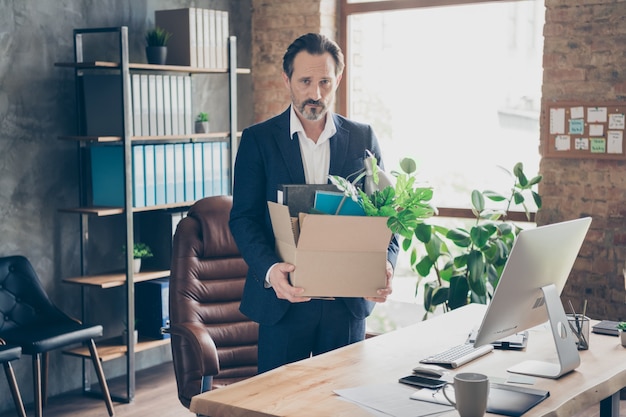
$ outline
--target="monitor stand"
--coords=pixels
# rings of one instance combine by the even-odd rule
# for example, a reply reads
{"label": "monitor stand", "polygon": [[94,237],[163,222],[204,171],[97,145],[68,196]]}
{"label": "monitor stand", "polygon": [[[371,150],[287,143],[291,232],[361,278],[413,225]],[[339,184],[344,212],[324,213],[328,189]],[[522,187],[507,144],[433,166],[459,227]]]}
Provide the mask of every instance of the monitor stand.
{"label": "monitor stand", "polygon": [[567,318],[555,285],[551,284],[541,288],[544,296],[545,306],[549,318],[549,322],[556,348],[558,359],[558,363],[547,362],[532,360],[523,362],[508,369],[509,372],[548,378],[556,379],[578,367],[580,363],[580,358],[576,344],[575,337],[570,330]]}

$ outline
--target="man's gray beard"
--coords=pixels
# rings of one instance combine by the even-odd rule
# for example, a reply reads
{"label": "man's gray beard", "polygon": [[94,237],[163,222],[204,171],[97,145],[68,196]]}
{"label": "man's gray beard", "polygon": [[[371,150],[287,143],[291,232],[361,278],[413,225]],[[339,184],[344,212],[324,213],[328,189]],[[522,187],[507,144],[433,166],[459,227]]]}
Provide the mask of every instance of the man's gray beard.
{"label": "man's gray beard", "polygon": [[305,111],[304,107],[301,111],[301,112],[306,119],[312,121],[317,121],[322,119],[326,113],[326,108],[320,109],[322,110],[318,112],[315,110],[309,111]]}

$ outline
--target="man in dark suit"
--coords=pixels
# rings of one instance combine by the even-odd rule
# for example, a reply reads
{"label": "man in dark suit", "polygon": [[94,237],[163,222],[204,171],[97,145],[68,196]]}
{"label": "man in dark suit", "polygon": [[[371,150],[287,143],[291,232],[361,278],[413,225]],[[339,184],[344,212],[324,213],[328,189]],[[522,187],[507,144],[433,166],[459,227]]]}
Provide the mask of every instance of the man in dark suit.
{"label": "man in dark suit", "polygon": [[275,243],[266,201],[276,201],[278,187],[283,184],[325,184],[329,174],[347,177],[362,170],[366,150],[371,151],[381,162],[380,147],[371,126],[349,120],[332,112],[336,90],[341,80],[344,64],[343,55],[339,47],[325,36],[309,33],[295,40],[288,48],[283,58],[283,79],[291,95],[292,105],[282,114],[244,130],[236,159],[234,174],[233,203],[230,219],[230,227],[237,244],[249,268],[240,309],[248,317],[259,323],[259,373],[264,371],[365,339],[365,318],[371,313],[375,302],[384,302],[392,290],[391,283],[398,247],[395,237],[390,242],[387,265],[387,287],[379,290],[377,298],[340,298],[333,300],[310,299],[299,295],[304,290],[290,285],[289,274],[295,267],[282,261],[275,252]]}

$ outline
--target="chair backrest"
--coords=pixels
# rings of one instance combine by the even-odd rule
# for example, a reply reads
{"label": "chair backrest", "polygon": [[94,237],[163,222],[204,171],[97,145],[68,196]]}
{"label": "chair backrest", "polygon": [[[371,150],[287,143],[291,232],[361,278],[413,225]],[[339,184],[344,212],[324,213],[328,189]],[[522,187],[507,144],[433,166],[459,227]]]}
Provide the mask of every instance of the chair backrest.
{"label": "chair backrest", "polygon": [[247,266],[239,252],[230,231],[228,223],[232,201],[230,196],[213,196],[197,201],[190,209],[187,216],[179,222],[174,238],[170,282],[170,326],[172,330],[172,352],[180,402],[188,408],[191,397],[201,392],[202,377],[213,376],[213,387],[238,381],[257,374],[257,357],[258,325],[239,312],[239,308],[247,271]]}
{"label": "chair backrest", "polygon": [[68,318],[65,314],[55,307],[47,295],[35,271],[26,257],[17,255],[0,258],[0,337],[10,331],[34,325],[43,325]]}

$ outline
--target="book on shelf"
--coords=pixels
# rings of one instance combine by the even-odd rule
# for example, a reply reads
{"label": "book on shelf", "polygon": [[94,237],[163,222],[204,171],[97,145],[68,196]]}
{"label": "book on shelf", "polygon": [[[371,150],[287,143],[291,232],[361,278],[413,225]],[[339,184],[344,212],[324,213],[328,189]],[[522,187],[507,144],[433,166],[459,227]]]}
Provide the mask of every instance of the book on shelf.
{"label": "book on shelf", "polygon": [[155,172],[154,176],[155,178],[155,201],[156,205],[162,205],[166,203],[166,184],[165,173],[166,169],[165,160],[165,144],[155,144],[154,147],[154,152],[155,162],[154,166]]}
{"label": "book on shelf", "polygon": [[148,100],[149,122],[149,135],[158,135],[157,124],[157,106],[156,75],[152,74],[148,74]]}
{"label": "book on shelf", "polygon": [[164,104],[164,97],[163,88],[162,75],[158,74],[155,77],[155,87],[156,95],[155,102],[156,113],[157,135],[165,135],[165,128],[164,123],[165,119]]}
{"label": "book on shelf", "polygon": [[[91,204],[95,206],[119,207],[124,205],[124,166],[123,147],[119,145],[99,145],[89,147],[91,174],[91,189],[92,193]],[[142,207],[146,206],[145,195],[145,158],[143,153],[144,145],[133,145],[132,150],[132,191],[133,207]]]}
{"label": "book on shelf", "polygon": [[228,68],[228,38],[230,34],[230,28],[228,20],[229,18],[228,12],[224,10],[218,10],[218,16],[219,22],[217,26],[221,32],[217,36],[219,41],[218,45],[217,52],[221,57],[220,59],[223,65],[219,68]]}
{"label": "book on shelf", "polygon": [[141,135],[146,136],[150,135],[149,120],[149,103],[148,80],[148,74],[140,74],[140,85],[141,83],[140,92],[140,108],[141,116],[140,114],[141,126]]}
{"label": "book on shelf", "polygon": [[134,197],[133,207],[145,207],[145,178],[144,155],[143,145],[136,145],[132,147],[133,157],[133,199]]}
{"label": "book on shelf", "polygon": [[212,142],[212,162],[210,168],[212,172],[213,192],[215,194],[222,194],[222,183],[220,178],[221,172],[221,167],[222,159],[220,145],[222,145],[218,142]]}
{"label": "book on shelf", "polygon": [[89,136],[121,136],[123,132],[123,114],[121,84],[121,80],[120,76],[113,74],[99,74],[85,73],[80,78],[82,91],[83,93],[85,134]]}
{"label": "book on shelf", "polygon": [[184,114],[185,130],[185,134],[194,134],[194,121],[195,117],[192,112],[192,101],[193,101],[191,85],[191,77],[182,77],[183,81],[184,91]]}
{"label": "book on shelf", "polygon": [[166,204],[176,203],[175,180],[175,163],[174,148],[174,144],[168,143],[170,144],[165,144],[165,200]]}
{"label": "book on shelf", "polygon": [[163,96],[163,109],[164,131],[164,135],[172,135],[172,109],[171,105],[172,101],[171,99],[170,78],[168,75],[162,75],[161,77]]}
{"label": "book on shelf", "polygon": [[217,43],[216,20],[216,10],[208,9],[209,25],[208,32],[209,46],[208,44],[209,52],[209,68],[217,68],[217,60],[216,49]]}
{"label": "book on shelf", "polygon": [[193,143],[194,165],[194,200],[202,199],[205,195],[204,178],[204,171],[206,168],[204,161],[202,143]]}
{"label": "book on shelf", "polygon": [[144,146],[144,156],[145,178],[145,190],[146,206],[154,206],[156,203],[156,189],[155,166],[155,158],[154,145],[149,144]]}
{"label": "book on shelf", "polygon": [[213,182],[212,165],[212,160],[213,142],[203,142],[202,145],[202,151],[204,159],[204,165],[203,176],[202,181],[204,185],[204,190],[205,196],[216,195],[214,186]]}
{"label": "book on shelf", "polygon": [[202,12],[203,29],[202,33],[203,39],[203,50],[204,68],[211,68],[210,51],[211,50],[210,43],[210,36],[209,36],[211,28],[210,25],[210,9],[198,9]]}
{"label": "book on shelf", "polygon": [[221,194],[230,194],[231,181],[230,180],[230,161],[231,163],[230,142],[219,142],[221,151],[221,157],[222,161],[220,175],[222,187],[221,188]]}
{"label": "book on shelf", "polygon": [[201,8],[195,8],[196,30],[196,45],[197,67],[205,67],[204,56],[204,30],[205,32],[204,16],[203,12]]}
{"label": "book on shelf", "polygon": [[140,74],[132,74],[131,79],[132,108],[133,126],[133,136],[142,136],[141,125],[141,87]]}
{"label": "book on shelf", "polygon": [[174,169],[175,179],[175,202],[185,202],[185,165],[184,148],[182,143],[175,143],[174,146],[174,159],[175,165]]}
{"label": "book on shelf", "polygon": [[193,147],[194,143],[183,143],[184,155],[184,191],[185,201],[195,201],[194,174],[194,166]]}
{"label": "book on shelf", "polygon": [[177,135],[182,134],[179,127],[178,114],[178,102],[177,81],[175,76],[167,76],[169,80],[170,97],[171,115],[172,134]]}
{"label": "book on shelf", "polygon": [[168,32],[172,34],[168,44],[167,64],[198,67],[197,48],[196,8],[183,8],[179,9],[159,10],[155,11],[155,26],[160,27]]}
{"label": "book on shelf", "polygon": [[184,77],[180,76],[176,76],[177,84],[177,95],[178,109],[177,111],[180,134],[184,134],[191,133],[187,131],[187,126],[185,122],[185,98]]}

